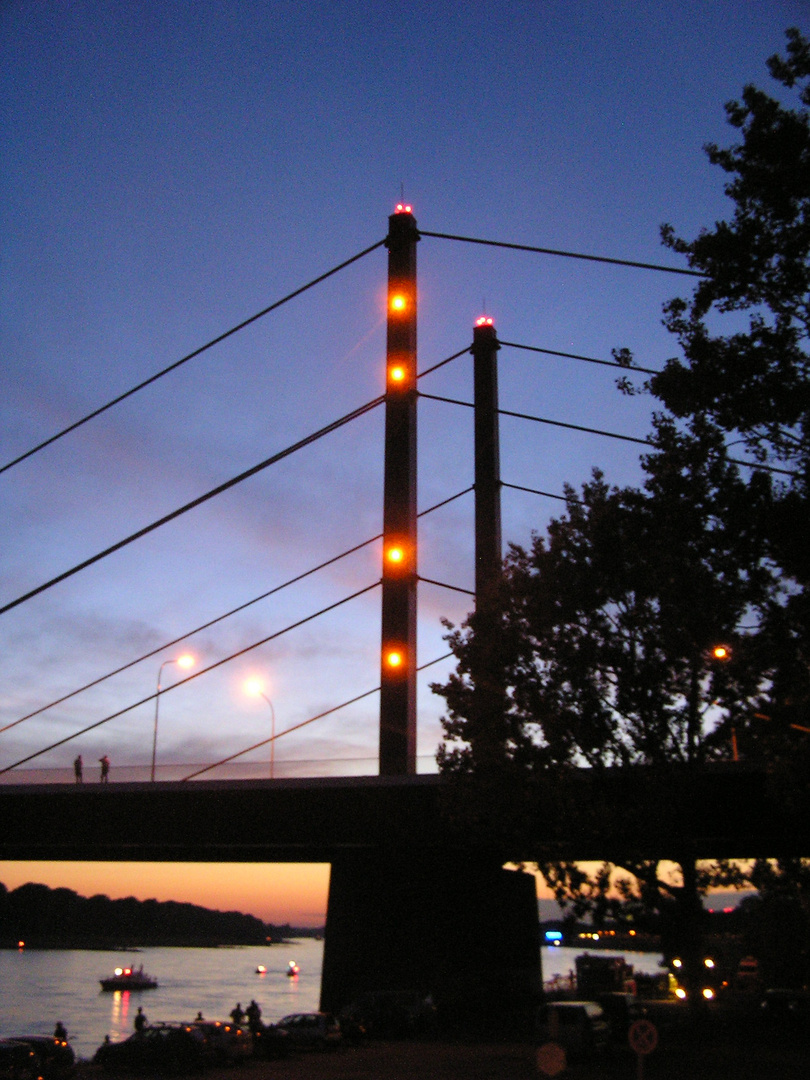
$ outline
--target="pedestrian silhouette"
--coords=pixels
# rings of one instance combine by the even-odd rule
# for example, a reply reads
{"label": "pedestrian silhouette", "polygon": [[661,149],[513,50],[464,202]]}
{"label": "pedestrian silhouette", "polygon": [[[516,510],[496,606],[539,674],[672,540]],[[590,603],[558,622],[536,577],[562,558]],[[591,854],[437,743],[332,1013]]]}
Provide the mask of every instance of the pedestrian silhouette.
{"label": "pedestrian silhouette", "polygon": [[77,783],[83,783],[83,767],[82,756],[79,754],[75,759],[73,765],[74,769],[75,781]]}
{"label": "pedestrian silhouette", "polygon": [[99,761],[101,766],[100,777],[100,782],[105,783],[109,782],[109,776],[110,762],[108,756],[105,754]]}
{"label": "pedestrian silhouette", "polygon": [[242,1023],[244,1013],[241,1006],[241,1003],[238,1002],[230,1014],[232,1020],[234,1024],[239,1025]]}
{"label": "pedestrian silhouette", "polygon": [[139,1006],[134,1021],[134,1028],[137,1034],[142,1033],[147,1023],[147,1019],[141,1006]]}
{"label": "pedestrian silhouette", "polygon": [[261,1029],[261,1008],[255,1000],[251,1001],[245,1012],[251,1032],[255,1033]]}
{"label": "pedestrian silhouette", "polygon": [[68,1037],[67,1031],[63,1023],[60,1020],[56,1025],[54,1032],[54,1038],[64,1041],[67,1041]]}

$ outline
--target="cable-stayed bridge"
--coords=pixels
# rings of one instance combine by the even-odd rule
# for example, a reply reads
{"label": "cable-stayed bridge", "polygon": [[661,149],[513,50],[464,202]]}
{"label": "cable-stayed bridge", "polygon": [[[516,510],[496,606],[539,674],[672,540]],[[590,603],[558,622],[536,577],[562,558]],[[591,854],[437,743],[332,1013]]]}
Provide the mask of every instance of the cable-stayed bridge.
{"label": "cable-stayed bridge", "polygon": [[[402,205],[390,219],[388,236],[329,273],[336,272],[384,244],[388,247],[387,326],[385,393],[0,607],[0,614],[8,612],[300,450],[379,408],[385,412],[383,532],[363,543],[382,545],[382,575],[322,610],[302,615],[294,627],[313,621],[347,602],[379,590],[381,599],[379,683],[295,726],[301,728],[361,699],[379,694],[379,752],[375,767],[354,778],[217,780],[245,754],[283,739],[286,730],[223,758],[165,780],[155,756],[162,688],[102,718],[78,731],[2,766],[3,858],[330,861],[332,866],[323,1002],[332,1007],[361,990],[409,985],[428,990],[453,949],[469,958],[468,983],[509,978],[526,993],[537,981],[536,912],[530,878],[500,870],[500,853],[452,840],[442,824],[440,779],[417,773],[417,672],[435,662],[417,657],[417,597],[419,580],[453,589],[454,585],[419,577],[418,521],[436,508],[417,509],[417,405],[420,397],[473,409],[475,432],[475,589],[469,593],[479,615],[485,618],[501,564],[499,421],[497,354],[501,346],[491,319],[480,319],[470,345],[425,371],[417,371],[416,249],[420,236],[411,208]],[[785,850],[790,824],[777,810],[763,774],[739,770],[680,777],[662,806],[660,783],[617,773],[613,789],[618,804],[632,796],[649,806],[647,833],[613,837],[617,846],[633,843],[642,855],[667,844],[702,855],[746,855]],[[31,762],[124,714],[153,704],[156,714],[150,777],[139,782],[114,773],[110,784],[73,783],[72,775],[32,773]],[[474,402],[419,392],[417,380],[468,352],[473,353]],[[539,826],[552,852],[574,858],[600,857],[606,837],[566,836],[565,822],[551,817]],[[178,680],[172,692],[285,633],[281,630]],[[3,467],[3,472],[78,427],[74,424]],[[576,425],[511,411],[512,418],[578,429]],[[72,696],[74,692],[3,726],[7,731]],[[128,393],[134,393],[203,350],[196,350]],[[647,445],[645,440],[591,428],[593,434]],[[77,423],[83,424],[122,400],[121,396]],[[55,784],[14,784],[25,773],[28,780],[55,780]],[[209,348],[254,320],[248,320],[203,347]],[[439,945],[449,919],[458,932]],[[357,952],[361,947],[376,958],[360,965]],[[442,238],[477,243],[473,238],[424,233]],[[470,494],[469,489],[451,495],[445,502]],[[180,639],[153,651],[160,655]],[[663,268],[630,263],[649,271]]]}

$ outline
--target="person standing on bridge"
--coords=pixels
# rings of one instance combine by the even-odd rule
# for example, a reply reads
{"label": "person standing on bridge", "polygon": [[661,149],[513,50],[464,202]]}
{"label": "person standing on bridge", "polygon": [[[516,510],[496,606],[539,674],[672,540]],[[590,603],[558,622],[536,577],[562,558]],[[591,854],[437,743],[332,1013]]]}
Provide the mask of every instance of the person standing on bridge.
{"label": "person standing on bridge", "polygon": [[101,766],[100,777],[100,783],[109,783],[109,776],[110,762],[108,757],[105,753],[99,760]]}
{"label": "person standing on bridge", "polygon": [[73,765],[74,768],[75,782],[79,784],[83,783],[83,763],[81,753],[75,759]]}

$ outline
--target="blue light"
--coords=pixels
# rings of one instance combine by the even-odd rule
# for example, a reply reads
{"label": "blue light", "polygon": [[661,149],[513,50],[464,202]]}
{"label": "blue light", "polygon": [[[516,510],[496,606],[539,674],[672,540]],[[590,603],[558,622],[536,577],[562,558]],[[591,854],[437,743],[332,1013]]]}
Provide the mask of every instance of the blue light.
{"label": "blue light", "polygon": [[554,930],[547,930],[544,935],[547,942],[558,943],[562,941],[563,937],[562,932]]}

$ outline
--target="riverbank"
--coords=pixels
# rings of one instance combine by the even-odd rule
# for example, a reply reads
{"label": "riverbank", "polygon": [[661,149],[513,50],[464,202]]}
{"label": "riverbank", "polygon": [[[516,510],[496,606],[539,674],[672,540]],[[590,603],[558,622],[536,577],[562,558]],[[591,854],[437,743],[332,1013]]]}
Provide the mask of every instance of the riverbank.
{"label": "riverbank", "polygon": [[[327,1053],[298,1053],[279,1061],[250,1061],[239,1067],[206,1071],[206,1080],[543,1080],[536,1066],[536,1050],[533,1044],[511,1041],[435,1038],[430,1040],[376,1041]],[[695,1022],[661,1020],[659,1047],[644,1061],[644,1080],[772,1080],[806,1080],[810,1041],[806,1032],[768,1029],[740,1015],[714,1013]],[[638,1075],[636,1055],[624,1050],[583,1062],[572,1063],[560,1076],[561,1080],[633,1080]],[[106,1080],[106,1075],[94,1066],[82,1064],[76,1080]]]}

